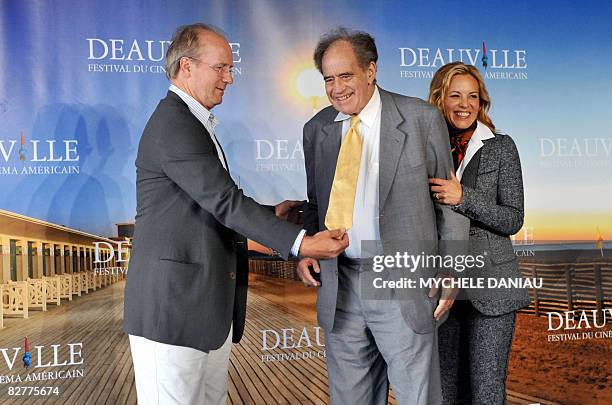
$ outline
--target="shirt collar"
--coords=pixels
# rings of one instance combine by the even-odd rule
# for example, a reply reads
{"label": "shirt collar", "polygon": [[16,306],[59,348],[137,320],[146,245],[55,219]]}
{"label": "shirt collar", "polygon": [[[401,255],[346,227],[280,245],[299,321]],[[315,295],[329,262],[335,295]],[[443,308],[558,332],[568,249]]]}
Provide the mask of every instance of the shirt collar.
{"label": "shirt collar", "polygon": [[171,83],[169,90],[173,92],[179,96],[187,105],[190,110],[194,116],[200,120],[205,127],[209,127],[213,129],[219,124],[219,120],[206,108],[191,96],[178,87]]}
{"label": "shirt collar", "polygon": [[477,126],[470,140],[479,141],[490,139],[496,137],[493,133],[489,128],[489,127],[479,121],[477,121]]}
{"label": "shirt collar", "polygon": [[[377,85],[373,94],[369,101],[363,109],[358,115],[362,123],[366,125],[369,129],[373,126],[381,106],[381,101]],[[336,122],[345,120],[351,118],[351,116],[343,113],[339,112],[335,119]]]}

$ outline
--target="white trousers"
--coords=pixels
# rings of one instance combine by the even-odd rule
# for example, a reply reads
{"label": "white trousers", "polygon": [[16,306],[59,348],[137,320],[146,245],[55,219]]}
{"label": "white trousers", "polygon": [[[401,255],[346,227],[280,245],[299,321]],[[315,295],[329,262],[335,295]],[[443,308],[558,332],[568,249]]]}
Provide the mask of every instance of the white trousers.
{"label": "white trousers", "polygon": [[191,348],[160,343],[139,336],[129,335],[131,351],[134,367],[138,403],[144,405],[227,405],[227,393],[229,358],[232,344],[231,340],[232,332],[231,327],[228,337],[223,345],[218,349],[207,353]]}

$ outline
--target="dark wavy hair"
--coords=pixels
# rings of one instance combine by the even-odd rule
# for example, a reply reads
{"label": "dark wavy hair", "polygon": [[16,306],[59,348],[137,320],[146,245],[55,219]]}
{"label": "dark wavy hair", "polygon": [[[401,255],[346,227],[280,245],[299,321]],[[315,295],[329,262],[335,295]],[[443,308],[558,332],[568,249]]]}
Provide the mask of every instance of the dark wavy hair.
{"label": "dark wavy hair", "polygon": [[325,53],[332,44],[338,41],[346,41],[350,43],[360,66],[366,71],[371,62],[377,63],[378,55],[374,38],[368,33],[361,31],[350,30],[344,27],[339,27],[328,32],[321,37],[314,51],[314,61],[317,69],[322,73],[322,60]]}

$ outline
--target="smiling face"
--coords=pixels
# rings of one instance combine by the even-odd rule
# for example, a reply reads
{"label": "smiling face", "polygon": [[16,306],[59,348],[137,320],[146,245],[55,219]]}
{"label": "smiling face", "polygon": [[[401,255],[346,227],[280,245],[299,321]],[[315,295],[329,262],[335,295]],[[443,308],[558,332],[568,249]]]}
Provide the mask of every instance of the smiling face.
{"label": "smiling face", "polygon": [[[233,60],[230,46],[224,38],[213,32],[204,31],[199,34],[198,43],[200,44],[197,58],[192,58],[184,57],[181,62],[181,72],[183,75],[183,89],[201,104],[209,110],[215,106],[221,104],[225,89],[228,85],[233,83],[233,78],[227,68],[233,65]],[[221,68],[220,72],[216,72],[216,68]]]}
{"label": "smiling face", "polygon": [[454,127],[458,129],[464,129],[468,128],[476,121],[480,108],[479,85],[477,80],[469,74],[456,75],[452,78],[444,99],[444,112],[446,120]]}
{"label": "smiling face", "polygon": [[347,115],[357,115],[366,106],[373,94],[375,87],[374,82],[376,75],[376,64],[372,61],[365,70],[360,66],[352,46],[349,42],[341,40],[332,44],[325,52],[322,59],[322,71],[325,82],[326,92],[329,100],[335,109]]}

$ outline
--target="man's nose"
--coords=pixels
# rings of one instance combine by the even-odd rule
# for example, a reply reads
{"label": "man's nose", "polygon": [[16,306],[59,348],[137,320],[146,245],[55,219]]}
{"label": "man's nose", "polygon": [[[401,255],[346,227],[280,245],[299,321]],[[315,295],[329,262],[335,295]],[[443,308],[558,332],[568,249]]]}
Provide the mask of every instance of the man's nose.
{"label": "man's nose", "polygon": [[342,92],[342,91],[345,87],[344,83],[342,83],[342,80],[334,80],[332,87],[333,92],[334,94],[337,93]]}
{"label": "man's nose", "polygon": [[233,83],[234,79],[232,73],[229,71],[222,70],[223,74],[222,79],[224,83],[228,84],[228,85]]}

